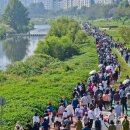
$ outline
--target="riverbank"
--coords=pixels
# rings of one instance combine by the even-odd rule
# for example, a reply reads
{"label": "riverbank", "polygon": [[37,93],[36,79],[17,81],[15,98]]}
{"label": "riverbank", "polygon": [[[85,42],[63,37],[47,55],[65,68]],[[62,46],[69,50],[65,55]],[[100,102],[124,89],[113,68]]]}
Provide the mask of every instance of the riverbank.
{"label": "riverbank", "polygon": [[[0,73],[0,94],[1,96],[6,98],[6,107],[5,105],[4,110],[3,121],[5,122],[4,127],[3,125],[4,129],[5,130],[13,129],[15,124],[17,120],[19,120],[24,124],[27,119],[31,120],[35,112],[38,112],[39,115],[43,115],[41,114],[50,100],[55,107],[55,111],[58,104],[57,104],[61,97],[62,96],[66,96],[69,102],[72,99],[71,94],[76,84],[74,83],[84,81],[88,78],[88,74],[90,70],[97,67],[98,63],[98,59],[94,42],[95,40],[91,37],[87,37],[86,43],[80,44],[78,46],[80,53],[69,58],[63,61],[61,61],[55,58],[49,57],[51,56],[39,55],[38,52],[35,56],[37,57],[31,57],[29,58],[31,59],[26,61],[26,65],[23,63],[17,63],[15,69],[12,68],[10,72],[9,71]],[[52,99],[52,95],[53,97],[53,102]],[[40,44],[43,45],[45,44]]]}

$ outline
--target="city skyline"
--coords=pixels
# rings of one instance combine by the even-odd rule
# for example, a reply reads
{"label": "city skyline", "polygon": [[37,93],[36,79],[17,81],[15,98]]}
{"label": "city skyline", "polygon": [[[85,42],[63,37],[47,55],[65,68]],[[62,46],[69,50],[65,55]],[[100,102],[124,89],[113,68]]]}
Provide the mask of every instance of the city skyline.
{"label": "city skyline", "polygon": [[[20,0],[25,7],[31,6],[29,5],[33,3],[37,3],[41,2],[43,3],[46,10],[52,10],[50,11],[54,10],[52,11],[66,10],[73,7],[81,8],[83,6],[87,7],[91,7],[92,4],[98,4],[105,5],[112,4],[121,0]],[[0,0],[0,12],[3,11],[8,3],[9,0]],[[128,0],[129,1],[130,3],[130,0]]]}

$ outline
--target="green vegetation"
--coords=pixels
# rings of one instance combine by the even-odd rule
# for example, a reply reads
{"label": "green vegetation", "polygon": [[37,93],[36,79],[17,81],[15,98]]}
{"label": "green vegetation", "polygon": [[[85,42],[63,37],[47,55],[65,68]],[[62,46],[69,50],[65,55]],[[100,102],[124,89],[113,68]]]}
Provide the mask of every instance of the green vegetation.
{"label": "green vegetation", "polygon": [[[77,34],[80,30],[78,22],[72,19],[65,20],[60,19],[64,24],[58,24],[55,31],[53,25],[52,27],[53,33],[50,31],[45,41],[40,41],[36,53],[25,61],[23,62],[18,62],[9,66],[6,72],[0,72],[0,95],[6,98],[7,103],[4,109],[4,113],[3,117],[4,123],[3,128],[6,130],[13,129],[14,126],[17,120],[21,121],[24,126],[26,120],[32,120],[32,116],[33,116],[35,112],[38,112],[41,116],[44,109],[45,110],[48,102],[51,101],[54,106],[56,111],[57,106],[60,99],[63,94],[70,102],[71,98],[72,91],[77,83],[77,82],[86,81],[89,75],[90,71],[97,68],[98,63],[98,59],[96,49],[94,42],[95,40],[91,37],[87,36],[86,42],[79,44],[75,44],[74,36],[78,40]],[[51,57],[52,56],[45,55],[45,50],[43,50],[44,46],[43,42],[47,42],[49,39],[49,43],[54,45],[51,51],[58,48],[54,46],[62,47],[65,48],[60,52],[58,51],[59,55],[58,56],[62,54],[64,49],[69,50],[72,46],[77,46],[79,54],[74,56],[70,55],[69,56],[65,55],[65,61],[56,58],[55,59],[56,54],[53,52],[55,56]],[[69,21],[66,27],[66,21]],[[67,30],[70,29],[71,33]],[[64,28],[65,26],[65,30],[61,30]],[[60,31],[56,29],[60,29]]]}
{"label": "green vegetation", "polygon": [[53,36],[48,37],[45,41],[40,41],[39,44],[37,53],[44,53],[60,60],[64,60],[73,56],[74,55],[79,54],[79,52],[78,47],[75,46],[70,39],[71,38],[69,38],[66,36],[64,36],[60,38]]}
{"label": "green vegetation", "polygon": [[62,17],[57,19],[52,22],[50,31],[49,31],[48,35],[44,41],[40,41],[38,47],[37,51],[35,52],[43,54],[44,53],[60,60],[64,60],[73,56],[74,55],[79,54],[79,52],[78,48],[77,43],[83,43],[87,40],[87,36],[84,31],[81,31],[80,27],[78,22],[73,19],[69,18]]}
{"label": "green vegetation", "polygon": [[[128,19],[124,22],[126,23],[124,25],[121,20],[111,20],[97,21],[93,21],[93,24],[98,27],[101,28],[103,28],[106,33],[112,36],[115,41],[117,41],[124,42],[126,47],[130,48],[130,44],[129,46],[130,40],[130,29],[129,25],[130,23],[130,19]],[[108,28],[109,29],[106,29],[104,28]]]}
{"label": "green vegetation", "polygon": [[[2,74],[3,79],[1,83],[0,91],[0,95],[6,98],[7,102],[7,104],[5,108],[4,109],[4,122],[5,120],[4,130],[7,130],[12,128],[17,120],[18,120],[22,121],[23,125],[27,118],[31,120],[34,113],[36,110],[41,116],[43,109],[44,111],[45,107],[50,100],[55,107],[55,110],[62,95],[66,96],[69,101],[71,97],[71,93],[75,86],[77,82],[88,79],[89,74],[88,76],[89,71],[96,68],[98,63],[98,60],[95,47],[94,40],[92,40],[91,43],[82,45],[80,48],[82,54],[75,56],[68,60],[63,62],[53,62],[47,66],[42,69],[43,70],[41,75],[31,76],[27,77],[27,78],[16,75],[10,74]],[[19,67],[19,71],[23,68]],[[52,99],[53,96],[53,101]]]}
{"label": "green vegetation", "polygon": [[116,84],[114,85],[116,89],[119,85],[119,83],[124,81],[125,78],[126,80],[126,76],[130,73],[130,69],[128,65],[123,58],[122,56],[121,58],[121,56],[117,50],[115,49],[113,49],[113,52],[117,55],[119,63],[120,63],[121,67],[121,74],[120,78]]}
{"label": "green vegetation", "polygon": [[19,33],[28,31],[28,28],[27,27],[29,23],[28,13],[27,10],[22,4],[19,0],[10,0],[6,8],[2,19],[4,22],[5,23],[9,25],[11,25],[9,26],[15,30],[15,31]]}
{"label": "green vegetation", "polygon": [[5,37],[6,33],[14,32],[14,30],[7,25],[5,24],[0,24],[0,39],[3,39]]}

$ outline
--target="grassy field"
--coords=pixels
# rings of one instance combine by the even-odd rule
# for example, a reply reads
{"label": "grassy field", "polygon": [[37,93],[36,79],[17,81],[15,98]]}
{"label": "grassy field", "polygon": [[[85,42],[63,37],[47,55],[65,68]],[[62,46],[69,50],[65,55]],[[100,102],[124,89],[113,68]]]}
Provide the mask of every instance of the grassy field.
{"label": "grassy field", "polygon": [[121,56],[117,50],[115,49],[113,49],[113,52],[117,55],[119,63],[120,63],[121,67],[121,74],[120,78],[117,83],[116,83],[114,87],[117,88],[119,85],[119,83],[124,81],[126,77],[126,76],[130,74],[130,68],[123,58],[122,56],[121,58]]}
{"label": "grassy field", "polygon": [[[110,28],[105,30],[103,31],[105,32],[111,36],[113,37],[114,41],[125,42],[121,35],[120,29],[122,28],[120,27],[127,27],[128,26],[129,28],[130,23],[130,19],[126,21],[125,20],[125,24],[122,24],[122,21],[108,20],[110,21],[93,21],[93,23],[96,27],[103,28]],[[126,48],[130,48],[130,44],[128,42],[125,46]]]}
{"label": "grassy field", "polygon": [[51,64],[46,68],[44,70],[43,74],[26,78],[10,74],[2,73],[1,74],[0,92],[0,96],[5,97],[7,101],[7,103],[4,109],[4,113],[3,117],[4,121],[4,130],[12,130],[17,120],[20,120],[24,125],[24,123],[27,119],[31,120],[34,113],[37,112],[42,116],[42,112],[45,108],[48,102],[49,102],[50,100],[55,107],[55,111],[58,104],[58,102],[63,95],[67,97],[68,100],[70,100],[72,91],[78,82],[84,81],[89,77],[88,73],[93,69],[97,68],[98,60],[96,50],[94,43],[94,39],[90,38],[90,43],[87,43],[80,46],[81,54],[77,56],[75,56],[68,60],[61,62],[55,62]]}

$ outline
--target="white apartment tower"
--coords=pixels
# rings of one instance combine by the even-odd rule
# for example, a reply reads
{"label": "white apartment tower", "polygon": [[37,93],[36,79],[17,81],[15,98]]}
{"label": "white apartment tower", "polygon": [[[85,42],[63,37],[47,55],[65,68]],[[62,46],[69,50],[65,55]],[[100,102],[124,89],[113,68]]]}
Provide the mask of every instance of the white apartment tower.
{"label": "white apartment tower", "polygon": [[55,0],[43,0],[43,3],[46,10],[53,10],[53,1]]}
{"label": "white apartment tower", "polygon": [[91,0],[80,0],[80,9],[82,6],[89,7],[91,6]]}
{"label": "white apartment tower", "polygon": [[100,4],[104,5],[113,4],[113,0],[96,0],[96,4]]}
{"label": "white apartment tower", "polygon": [[62,0],[62,6],[61,4],[62,8],[62,9],[66,9],[70,8],[75,7],[81,8],[83,6],[90,7],[91,5],[91,0]]}
{"label": "white apartment tower", "polygon": [[0,0],[0,12],[2,12],[5,8],[7,5],[9,0]]}

